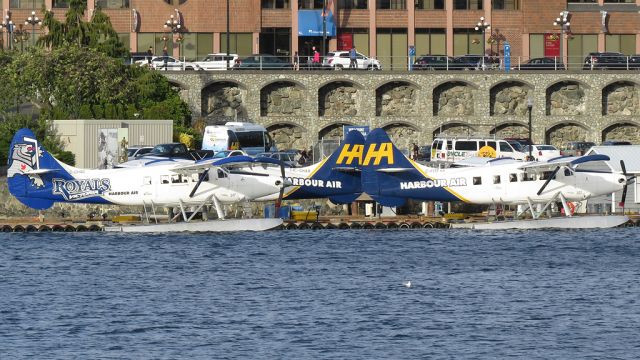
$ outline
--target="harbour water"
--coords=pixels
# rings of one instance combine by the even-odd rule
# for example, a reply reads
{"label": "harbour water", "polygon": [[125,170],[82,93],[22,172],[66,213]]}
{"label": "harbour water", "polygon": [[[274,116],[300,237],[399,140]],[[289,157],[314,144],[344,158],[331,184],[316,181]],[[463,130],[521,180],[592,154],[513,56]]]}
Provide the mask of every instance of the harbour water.
{"label": "harbour water", "polygon": [[396,231],[338,230],[219,234],[130,235],[99,233],[0,233],[0,359],[149,359],[153,358],[228,359],[425,359],[429,358],[632,359],[640,354],[640,305],[640,243],[637,228],[581,231],[516,231],[482,232],[466,230],[418,230]]}

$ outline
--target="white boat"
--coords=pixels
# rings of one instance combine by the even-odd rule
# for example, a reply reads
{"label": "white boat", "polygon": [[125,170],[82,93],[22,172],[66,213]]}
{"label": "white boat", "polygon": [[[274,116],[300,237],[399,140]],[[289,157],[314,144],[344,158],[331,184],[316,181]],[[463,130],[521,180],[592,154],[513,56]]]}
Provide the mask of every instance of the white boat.
{"label": "white boat", "polygon": [[150,233],[171,232],[226,232],[249,231],[262,231],[274,229],[282,225],[283,221],[281,218],[271,218],[267,219],[239,219],[217,220],[197,222],[184,222],[156,224],[132,225],[122,225],[105,227],[103,231],[112,232]]}
{"label": "white boat", "polygon": [[584,216],[562,217],[543,219],[511,220],[488,222],[452,223],[450,228],[461,228],[485,230],[520,229],[582,229],[605,228],[610,228],[619,226],[629,221],[629,217],[622,215],[610,215],[606,216]]}

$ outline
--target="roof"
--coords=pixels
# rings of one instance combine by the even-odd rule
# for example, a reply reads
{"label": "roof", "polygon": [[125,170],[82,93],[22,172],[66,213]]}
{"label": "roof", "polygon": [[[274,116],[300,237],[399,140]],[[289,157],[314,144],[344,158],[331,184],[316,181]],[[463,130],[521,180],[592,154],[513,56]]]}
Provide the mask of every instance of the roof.
{"label": "roof", "polygon": [[616,171],[621,171],[620,160],[624,160],[626,169],[628,173],[640,173],[640,145],[622,145],[620,146],[595,146],[590,149],[586,155],[595,154],[601,154],[609,156],[611,160],[607,163]]}

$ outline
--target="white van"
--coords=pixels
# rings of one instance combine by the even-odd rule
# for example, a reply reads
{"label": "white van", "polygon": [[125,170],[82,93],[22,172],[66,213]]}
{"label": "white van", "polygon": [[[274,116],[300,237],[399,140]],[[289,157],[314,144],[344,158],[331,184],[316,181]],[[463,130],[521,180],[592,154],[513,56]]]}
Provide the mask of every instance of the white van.
{"label": "white van", "polygon": [[515,149],[512,146],[508,141],[500,139],[470,138],[437,138],[432,142],[431,155],[431,161],[438,162],[454,162],[472,157],[488,157],[495,158],[510,157],[519,160],[525,160],[526,154]]}
{"label": "white van", "polygon": [[263,126],[246,122],[228,122],[224,125],[207,126],[204,131],[202,149],[205,150],[212,150],[215,152],[226,150],[235,150],[239,149],[243,150],[250,155],[255,155],[262,152],[277,151],[274,143],[267,131]]}

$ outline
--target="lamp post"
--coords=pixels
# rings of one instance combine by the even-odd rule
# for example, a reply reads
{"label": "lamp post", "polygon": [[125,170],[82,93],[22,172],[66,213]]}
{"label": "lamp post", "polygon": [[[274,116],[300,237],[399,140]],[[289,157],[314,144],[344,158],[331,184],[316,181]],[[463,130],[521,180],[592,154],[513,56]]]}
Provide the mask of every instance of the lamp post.
{"label": "lamp post", "polygon": [[5,27],[8,34],[7,41],[7,47],[8,49],[12,49],[12,34],[14,29],[14,25],[12,21],[10,20],[10,16],[6,15],[3,22],[1,23],[0,24],[0,30],[3,30]]}
{"label": "lamp post", "polygon": [[230,7],[229,0],[226,0],[226,70],[229,70],[230,66],[229,62],[230,52]]}
{"label": "lamp post", "polygon": [[529,96],[527,100],[528,116],[528,128],[529,136],[528,134],[530,144],[529,145],[529,150],[528,161],[533,161],[532,150],[532,143],[533,145],[532,136],[532,115],[533,99]]}
{"label": "lamp post", "polygon": [[25,25],[31,25],[32,27],[32,44],[35,45],[35,25],[36,25],[40,26],[42,23],[41,19],[38,18],[35,11],[32,11],[30,16],[25,20]]}
{"label": "lamp post", "polygon": [[[181,23],[179,18],[174,17],[173,13],[169,19],[165,22],[163,26],[165,30],[169,30],[172,33],[179,33],[182,27]],[[176,14],[180,14],[179,13],[176,9]],[[166,36],[166,34],[163,38],[163,41]],[[166,39],[165,41],[165,47],[166,45]]]}
{"label": "lamp post", "polygon": [[481,30],[482,32],[482,45],[483,43],[482,49],[483,47],[482,56],[482,68],[484,71],[485,63],[485,59],[484,59],[486,52],[486,43],[485,34],[487,29],[490,29],[490,24],[486,22],[484,17],[482,16],[476,26],[475,29],[477,31]]}
{"label": "lamp post", "polygon": [[[323,26],[322,30],[323,34],[323,40],[321,49],[322,53],[322,57],[323,59],[326,53],[325,45],[326,47],[326,40],[327,36],[326,31],[326,25],[327,7],[326,0],[323,0],[322,22],[322,26]],[[322,58],[321,60],[322,63]]]}
{"label": "lamp post", "polygon": [[22,24],[19,24],[17,30],[14,30],[13,35],[13,39],[15,43],[19,42],[20,44],[20,51],[23,52],[23,47],[24,49],[23,43],[29,39],[29,33],[24,29]]}
{"label": "lamp post", "polygon": [[569,31],[570,23],[568,19],[570,12],[566,10],[560,12],[560,17],[556,18],[553,24],[555,26],[560,26],[561,35],[560,36],[560,60],[562,64],[564,64],[563,47],[564,35],[565,31]]}

